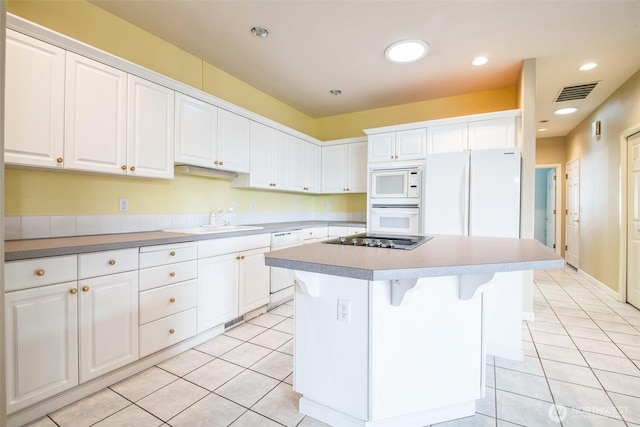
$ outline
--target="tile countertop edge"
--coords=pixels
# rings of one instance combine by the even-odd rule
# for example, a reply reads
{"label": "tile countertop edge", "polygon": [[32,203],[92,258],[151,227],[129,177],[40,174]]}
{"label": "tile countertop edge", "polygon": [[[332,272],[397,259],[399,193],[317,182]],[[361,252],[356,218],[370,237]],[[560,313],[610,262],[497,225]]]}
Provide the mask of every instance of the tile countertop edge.
{"label": "tile countertop edge", "polygon": [[59,256],[149,246],[183,243],[260,234],[269,234],[275,232],[314,227],[329,226],[364,226],[364,223],[355,221],[304,221],[258,224],[246,224],[264,227],[261,229],[236,231],[224,233],[200,234],[190,234],[158,231],[77,236],[37,239],[5,241],[5,262],[45,257]]}

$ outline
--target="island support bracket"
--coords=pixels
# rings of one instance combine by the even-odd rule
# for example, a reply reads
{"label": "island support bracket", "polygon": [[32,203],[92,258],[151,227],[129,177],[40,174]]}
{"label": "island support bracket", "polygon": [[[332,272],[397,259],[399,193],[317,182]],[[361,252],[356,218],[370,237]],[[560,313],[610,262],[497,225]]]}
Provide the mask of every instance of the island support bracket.
{"label": "island support bracket", "polygon": [[481,273],[481,274],[459,275],[459,299],[464,300],[468,300],[476,298],[489,283],[493,278],[495,273]]}

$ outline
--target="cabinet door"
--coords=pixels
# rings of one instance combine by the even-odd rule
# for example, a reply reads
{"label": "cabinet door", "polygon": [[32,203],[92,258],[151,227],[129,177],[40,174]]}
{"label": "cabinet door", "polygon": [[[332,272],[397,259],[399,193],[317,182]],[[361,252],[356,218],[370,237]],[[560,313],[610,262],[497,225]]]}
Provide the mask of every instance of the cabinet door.
{"label": "cabinet door", "polygon": [[198,333],[219,325],[238,317],[238,254],[234,253],[198,260],[198,290],[197,327]]}
{"label": "cabinet door", "polygon": [[272,172],[274,187],[275,189],[284,190],[290,190],[290,167],[291,163],[290,152],[289,136],[284,133],[273,129],[273,145],[271,162],[272,162],[271,168]]}
{"label": "cabinet door", "polygon": [[396,139],[395,133],[394,132],[371,135],[368,138],[368,156],[369,162],[387,162],[394,161],[396,153],[395,151]]}
{"label": "cabinet door", "polygon": [[304,169],[306,173],[305,179],[306,185],[305,191],[316,193],[320,192],[321,176],[321,148],[315,144],[309,143],[305,143],[305,150]]}
{"label": "cabinet door", "polygon": [[239,274],[239,314],[241,315],[267,304],[269,301],[270,267],[265,265],[264,254],[271,249],[267,247],[240,253]]}
{"label": "cabinet door", "polygon": [[510,148],[515,146],[515,118],[511,117],[473,122],[468,123],[469,133],[468,143],[469,149],[474,150],[501,148]]}
{"label": "cabinet door", "polygon": [[272,188],[271,163],[270,159],[271,155],[271,129],[265,125],[255,122],[251,122],[250,131],[251,148],[250,171],[250,184],[252,187],[265,188]]}
{"label": "cabinet door", "polygon": [[426,156],[426,128],[415,129],[397,132],[396,137],[396,159],[401,160],[424,159]]}
{"label": "cabinet door", "polygon": [[127,174],[137,176],[169,179],[173,178],[173,168],[175,108],[174,91],[146,80],[130,75],[128,79],[128,103]]}
{"label": "cabinet door", "polygon": [[230,112],[220,109],[218,115],[217,159],[218,163],[217,166],[221,169],[244,173],[249,173],[250,159],[249,153],[250,145],[250,121],[246,118]]}
{"label": "cabinet door", "polygon": [[6,367],[6,389],[8,409],[10,413],[78,385],[78,377],[77,294],[76,296],[77,283],[74,281],[65,283],[6,293],[5,299]]}
{"label": "cabinet door", "polygon": [[65,119],[65,144],[64,167],[70,169],[119,174],[126,174],[127,73],[67,51],[66,58]]}
{"label": "cabinet door", "polygon": [[306,191],[307,186],[306,177],[307,173],[306,168],[306,159],[305,154],[306,142],[296,137],[290,137],[290,154],[291,158],[290,173],[290,186],[291,190],[301,192]]}
{"label": "cabinet door", "polygon": [[138,272],[134,271],[86,279],[79,281],[79,334],[80,362],[80,382],[85,382],[138,359]]}
{"label": "cabinet door", "polygon": [[461,124],[435,126],[427,128],[427,153],[431,154],[436,153],[467,151],[467,143],[468,127],[466,122]]}
{"label": "cabinet door", "polygon": [[45,167],[62,167],[63,153],[64,97],[65,51],[56,47],[13,31],[7,29],[6,40],[5,94],[4,148],[5,163]]}
{"label": "cabinet door", "polygon": [[214,106],[181,93],[175,93],[175,162],[192,165],[212,168],[217,157],[217,145],[218,109]]}
{"label": "cabinet door", "polygon": [[359,193],[367,193],[367,142],[362,142],[360,143],[347,144],[348,156],[348,180],[347,191]]}
{"label": "cabinet door", "polygon": [[347,175],[347,145],[330,146],[322,147],[322,193],[342,193],[346,191]]}

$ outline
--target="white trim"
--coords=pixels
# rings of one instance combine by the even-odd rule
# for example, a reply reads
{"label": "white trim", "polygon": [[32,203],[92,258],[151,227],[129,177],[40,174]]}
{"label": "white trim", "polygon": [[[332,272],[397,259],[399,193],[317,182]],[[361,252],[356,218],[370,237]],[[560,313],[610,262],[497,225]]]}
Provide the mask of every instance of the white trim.
{"label": "white trim", "polygon": [[563,252],[561,251],[562,223],[565,219],[565,217],[562,213],[562,164],[556,163],[554,164],[544,164],[536,165],[534,169],[554,169],[556,178],[555,187],[555,198],[556,216],[554,237],[555,251],[559,256]]}
{"label": "white trim", "polygon": [[605,284],[601,282],[592,276],[580,269],[577,269],[577,272],[581,274],[598,287],[603,291],[607,293],[608,295],[617,300],[618,300],[618,292],[617,292]]}
{"label": "white trim", "polygon": [[523,311],[522,316],[523,320],[528,321],[535,321],[535,313],[530,311]]}
{"label": "white trim", "polygon": [[460,123],[465,122],[470,122],[495,119],[511,117],[520,117],[522,114],[520,109],[502,111],[461,116],[417,122],[366,129],[362,130],[368,135],[390,132],[409,130],[426,127]]}
{"label": "white trim", "polygon": [[628,202],[627,198],[628,192],[627,186],[628,178],[628,169],[627,165],[628,161],[628,143],[627,139],[632,135],[640,131],[640,122],[626,129],[620,133],[620,164],[619,187],[619,267],[618,291],[617,296],[618,301],[627,302],[627,229],[628,217],[627,213],[628,207]]}

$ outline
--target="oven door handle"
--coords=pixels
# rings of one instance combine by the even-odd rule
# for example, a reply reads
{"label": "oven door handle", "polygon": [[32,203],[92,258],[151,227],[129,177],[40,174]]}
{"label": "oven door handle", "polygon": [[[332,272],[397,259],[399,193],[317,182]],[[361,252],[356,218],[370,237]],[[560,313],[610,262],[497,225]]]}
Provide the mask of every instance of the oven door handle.
{"label": "oven door handle", "polygon": [[372,208],[371,211],[372,213],[381,214],[396,214],[415,215],[419,215],[419,208]]}

